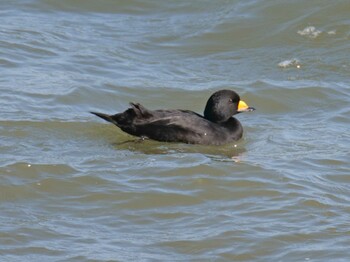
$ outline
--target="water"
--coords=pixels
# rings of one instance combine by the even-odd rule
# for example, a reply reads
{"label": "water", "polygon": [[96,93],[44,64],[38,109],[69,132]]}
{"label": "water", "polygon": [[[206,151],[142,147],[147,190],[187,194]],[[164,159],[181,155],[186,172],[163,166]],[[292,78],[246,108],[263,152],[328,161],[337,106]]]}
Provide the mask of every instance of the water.
{"label": "water", "polygon": [[[346,1],[158,1],[144,0],[132,1],[28,0],[2,0],[0,11],[0,65],[1,69],[0,124],[0,261],[348,261],[350,241],[349,219],[350,207],[349,121],[350,29],[350,4]],[[237,116],[245,128],[244,138],[235,144],[219,147],[163,143],[151,141],[139,142],[88,113],[94,111],[113,113],[124,111],[130,101],[140,102],[150,108],[183,108],[202,113],[207,99],[212,92],[224,88],[235,89],[249,105],[256,107],[257,111]]]}

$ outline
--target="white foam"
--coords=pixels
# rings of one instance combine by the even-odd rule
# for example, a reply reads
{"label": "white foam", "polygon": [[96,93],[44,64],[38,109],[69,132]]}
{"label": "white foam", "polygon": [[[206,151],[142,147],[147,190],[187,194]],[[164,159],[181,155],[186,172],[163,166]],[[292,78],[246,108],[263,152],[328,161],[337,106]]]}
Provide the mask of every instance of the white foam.
{"label": "white foam", "polygon": [[297,31],[298,34],[304,36],[306,36],[310,38],[315,38],[319,36],[322,32],[321,30],[317,30],[314,26],[309,26],[307,27],[302,30]]}
{"label": "white foam", "polygon": [[301,66],[300,61],[296,58],[291,58],[293,59],[283,61],[278,64],[278,66],[282,68],[295,67],[299,69]]}

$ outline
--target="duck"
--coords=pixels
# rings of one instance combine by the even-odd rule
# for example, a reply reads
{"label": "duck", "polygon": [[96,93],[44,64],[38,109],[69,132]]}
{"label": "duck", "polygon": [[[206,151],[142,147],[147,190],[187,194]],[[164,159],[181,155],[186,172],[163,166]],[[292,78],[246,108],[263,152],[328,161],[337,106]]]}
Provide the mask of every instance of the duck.
{"label": "duck", "polygon": [[151,110],[138,103],[130,103],[130,107],[123,112],[110,115],[108,114],[96,112],[89,112],[115,125],[128,134],[145,139],[150,139],[163,142],[174,142],[191,144],[214,145],[222,145],[234,142],[242,138],[243,132],[243,128],[240,122],[233,116],[239,113],[253,111],[256,109],[247,105],[234,90],[218,90],[210,96],[205,107],[203,116],[195,112],[189,110],[173,109],[165,109]]}

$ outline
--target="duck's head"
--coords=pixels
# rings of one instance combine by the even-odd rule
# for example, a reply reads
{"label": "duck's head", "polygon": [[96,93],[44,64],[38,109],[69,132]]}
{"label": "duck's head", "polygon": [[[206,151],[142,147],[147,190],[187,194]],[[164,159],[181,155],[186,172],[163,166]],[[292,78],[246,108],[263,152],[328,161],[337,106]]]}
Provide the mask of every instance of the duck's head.
{"label": "duck's head", "polygon": [[235,92],[231,90],[220,90],[211,95],[207,102],[204,112],[204,117],[209,120],[216,123],[221,123],[226,122],[229,118],[238,113],[250,111],[254,111],[256,109],[248,106],[243,100],[240,100],[240,96]]}

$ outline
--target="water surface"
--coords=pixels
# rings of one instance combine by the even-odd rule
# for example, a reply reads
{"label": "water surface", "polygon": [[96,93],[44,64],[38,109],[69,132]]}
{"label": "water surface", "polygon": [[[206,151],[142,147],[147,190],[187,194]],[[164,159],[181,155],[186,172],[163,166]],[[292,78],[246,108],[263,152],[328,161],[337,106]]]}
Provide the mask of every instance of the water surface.
{"label": "water surface", "polygon": [[[350,29],[350,6],[348,1],[195,1],[172,1],[140,0],[136,1],[28,0],[2,1],[0,12],[0,65],[2,74],[0,85],[0,154],[0,257],[2,261],[348,261],[350,241],[349,219],[350,207],[349,121]],[[116,113],[126,109],[129,101],[140,102],[148,108],[182,108],[202,113],[207,99],[214,91],[226,88],[236,90],[248,104],[257,108],[256,112],[237,115],[245,130],[244,138],[234,144],[218,147],[139,141],[91,115],[89,111]]]}

